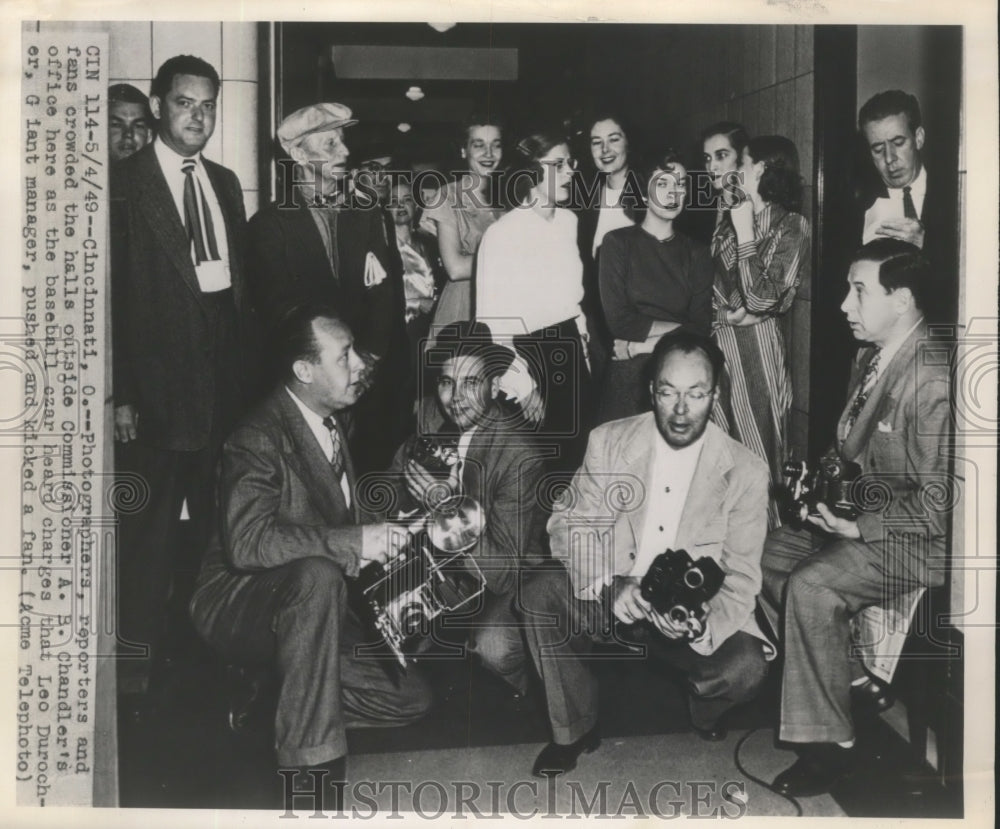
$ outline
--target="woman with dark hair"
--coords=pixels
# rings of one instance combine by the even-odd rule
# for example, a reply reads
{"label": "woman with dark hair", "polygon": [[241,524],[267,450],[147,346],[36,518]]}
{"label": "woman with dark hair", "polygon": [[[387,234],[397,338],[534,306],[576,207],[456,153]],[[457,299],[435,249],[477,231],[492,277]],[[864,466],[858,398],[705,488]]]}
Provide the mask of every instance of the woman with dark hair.
{"label": "woman with dark hair", "polygon": [[[786,448],[787,420],[792,401],[791,386],[779,317],[790,309],[797,287],[809,273],[811,234],[808,221],[801,214],[802,185],[796,148],[790,140],[781,136],[762,136],[750,140],[742,153],[743,199],[725,211],[713,237],[712,252],[716,267],[714,335],[726,357],[730,396],[729,424],[731,433],[770,465],[772,483],[780,483]],[[769,527],[781,525],[774,500],[769,507]]]}
{"label": "woman with dark hair", "polygon": [[473,115],[463,125],[461,155],[468,167],[460,180],[451,182],[439,192],[433,203],[424,212],[424,219],[435,227],[440,254],[448,279],[440,294],[432,323],[432,331],[449,323],[469,319],[472,311],[471,288],[476,252],[483,234],[503,213],[495,198],[492,176],[497,171],[503,157],[501,125],[496,117]]}
{"label": "woman with dark hair", "polygon": [[577,217],[562,205],[568,203],[575,164],[566,138],[556,132],[538,132],[521,139],[516,148],[521,165],[508,179],[515,206],[486,231],[479,248],[476,273],[476,319],[488,325],[497,342],[510,342],[532,368],[544,404],[543,431],[558,437],[562,450],[555,464],[558,468],[574,468],[587,434],[578,423],[589,378],[587,321],[580,304],[583,298],[583,268],[576,243]]}
{"label": "woman with dark hair", "polygon": [[689,175],[676,152],[668,150],[659,159],[646,181],[646,211],[641,225],[617,229],[605,235],[599,266],[601,298],[607,322],[614,339],[613,354],[601,392],[597,423],[637,414],[650,408],[643,374],[654,346],[663,335],[682,327],[707,336],[711,328],[713,268],[708,248],[676,230],[675,223],[685,206]]}
{"label": "woman with dark hair", "polygon": [[700,209],[686,214],[683,222],[692,236],[708,244],[724,210],[733,205],[739,190],[738,172],[743,152],[750,138],[743,125],[730,121],[719,121],[702,130],[700,138],[701,161],[708,181],[698,180],[699,191],[696,195]]}
{"label": "woman with dark hair", "polygon": [[619,114],[605,111],[595,114],[589,132],[589,147],[596,174],[593,180],[577,179],[578,188],[573,196],[578,218],[578,243],[584,267],[584,309],[591,322],[594,335],[591,350],[595,360],[595,376],[599,382],[604,377],[612,339],[605,320],[600,295],[598,272],[599,253],[604,237],[612,230],[634,226],[636,218],[633,208],[640,207],[640,185],[632,168],[633,148],[629,140],[627,125]]}

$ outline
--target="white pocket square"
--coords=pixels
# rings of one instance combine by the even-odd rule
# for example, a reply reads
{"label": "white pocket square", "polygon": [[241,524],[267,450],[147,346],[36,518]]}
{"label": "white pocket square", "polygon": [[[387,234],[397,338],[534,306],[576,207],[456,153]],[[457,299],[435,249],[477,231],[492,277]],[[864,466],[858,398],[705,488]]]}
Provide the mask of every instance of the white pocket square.
{"label": "white pocket square", "polygon": [[886,422],[879,421],[877,424],[878,431],[885,433],[890,433],[893,431],[892,427],[890,423]]}
{"label": "white pocket square", "polygon": [[377,258],[373,253],[369,251],[366,257],[364,279],[364,285],[369,288],[379,284],[386,279],[386,272]]}

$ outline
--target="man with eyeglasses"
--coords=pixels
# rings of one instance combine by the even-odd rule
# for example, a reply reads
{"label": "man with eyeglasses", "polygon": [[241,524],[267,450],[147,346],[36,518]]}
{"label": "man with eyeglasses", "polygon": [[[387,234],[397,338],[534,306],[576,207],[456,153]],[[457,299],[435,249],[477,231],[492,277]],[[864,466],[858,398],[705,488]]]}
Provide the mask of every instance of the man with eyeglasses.
{"label": "man with eyeglasses", "polygon": [[[768,472],[764,463],[709,421],[725,359],[716,344],[701,335],[680,330],[663,336],[652,353],[649,390],[654,411],[602,425],[591,433],[585,459],[548,523],[551,552],[558,565],[532,574],[521,593],[528,645],[544,686],[553,740],[539,755],[532,770],[535,775],[554,775],[573,769],[580,754],[598,747],[598,681],[581,659],[591,653],[593,642],[642,642],[646,656],[661,659],[685,675],[692,725],[701,738],[714,742],[726,737],[725,713],[734,706],[752,698],[762,684],[773,649],[754,619],[755,600],[761,586],[761,554],[766,531]],[[694,561],[706,556],[716,561],[726,577],[718,593],[705,604],[702,624],[690,627],[656,611],[640,593],[640,583],[656,556],[667,550],[686,550]]]}
{"label": "man with eyeglasses", "polygon": [[[445,326],[425,354],[425,362],[434,378],[434,391],[424,399],[431,403],[418,431],[400,447],[389,473],[396,495],[393,510],[431,509],[448,495],[463,494],[477,500],[484,512],[484,533],[470,551],[486,579],[486,592],[466,616],[449,620],[449,628],[456,630],[469,626],[466,640],[468,647],[486,667],[509,684],[518,697],[527,691],[528,659],[520,627],[511,605],[519,585],[521,569],[541,562],[544,519],[538,505],[537,492],[542,476],[543,451],[539,450],[519,404],[512,403],[516,386],[528,387],[526,367],[507,347],[494,344],[485,325],[462,321]],[[415,444],[422,438],[430,438],[436,445],[454,448],[450,473],[436,476],[415,455]]]}
{"label": "man with eyeglasses", "polygon": [[150,143],[154,139],[153,118],[149,108],[148,98],[137,88],[129,84],[114,84],[108,89],[109,141],[108,145],[110,160],[116,162],[130,156]]}

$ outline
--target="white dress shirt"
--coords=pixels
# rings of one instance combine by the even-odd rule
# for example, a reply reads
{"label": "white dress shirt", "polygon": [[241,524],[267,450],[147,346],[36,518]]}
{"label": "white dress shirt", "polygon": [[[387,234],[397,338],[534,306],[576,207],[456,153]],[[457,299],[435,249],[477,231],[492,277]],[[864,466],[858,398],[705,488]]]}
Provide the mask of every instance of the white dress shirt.
{"label": "white dress shirt", "polygon": [[656,428],[655,421],[651,421],[653,433],[653,455],[651,462],[649,482],[646,493],[648,503],[643,528],[634,563],[629,575],[638,578],[644,576],[652,562],[659,554],[674,547],[681,517],[704,441],[704,434],[690,445],[679,449],[672,448],[662,437]]}
{"label": "white dress shirt", "polygon": [[217,261],[208,261],[198,265],[195,259],[193,242],[191,246],[191,255],[201,290],[206,293],[221,291],[231,287],[231,280],[228,251],[228,240],[224,216],[218,199],[203,163],[201,153],[189,159],[181,156],[160,140],[154,142],[154,151],[173,198],[182,226],[185,226],[184,195],[185,174],[182,169],[183,163],[188,160],[195,161],[194,175],[201,187],[211,215],[215,238],[221,259]]}
{"label": "white dress shirt", "polygon": [[[875,234],[876,229],[884,220],[893,219],[901,219],[905,217],[903,202],[904,198],[903,188],[888,188],[886,197],[877,198],[870,208],[866,210],[862,244],[866,244],[878,238],[885,238]],[[927,185],[926,167],[921,166],[920,172],[909,186],[911,190],[910,194],[918,217],[922,215]]]}
{"label": "white dress shirt", "polygon": [[[333,440],[330,431],[323,422],[324,418],[312,410],[295,395],[287,386],[286,390],[301,412],[307,424],[317,440],[328,462],[332,462],[334,450]],[[341,473],[340,486],[345,498],[348,508],[351,504],[351,495],[346,470]],[[341,452],[346,453],[346,447],[342,438]]]}
{"label": "white dress shirt", "polygon": [[601,189],[601,202],[598,212],[598,217],[592,249],[592,255],[596,256],[605,235],[612,230],[630,226],[634,224],[620,204],[621,197],[624,191],[624,183],[621,188],[614,189],[606,184]]}

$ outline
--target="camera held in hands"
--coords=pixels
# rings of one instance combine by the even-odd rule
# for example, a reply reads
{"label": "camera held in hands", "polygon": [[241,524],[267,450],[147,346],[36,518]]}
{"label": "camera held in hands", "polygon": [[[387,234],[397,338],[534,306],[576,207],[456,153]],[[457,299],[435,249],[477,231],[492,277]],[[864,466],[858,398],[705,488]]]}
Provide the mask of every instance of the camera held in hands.
{"label": "camera held in hands", "polygon": [[473,557],[466,552],[476,543],[484,529],[484,515],[478,502],[468,496],[456,495],[443,501],[427,515],[410,525],[407,543],[400,554],[383,565],[376,563],[369,564],[359,574],[358,579],[373,626],[405,669],[407,656],[405,649],[408,643],[429,632],[429,622],[439,615],[453,611],[473,600],[485,591],[486,580]]}
{"label": "camera held in hands", "polygon": [[410,457],[428,471],[432,476],[443,480],[448,478],[459,457],[456,445],[441,440],[428,437],[418,437],[415,442]]}
{"label": "camera held in hands", "polygon": [[817,504],[824,503],[836,517],[852,520],[857,519],[858,511],[850,496],[851,485],[862,474],[858,464],[844,461],[834,453],[827,453],[812,467],[804,461],[789,460],[784,466],[785,486],[781,506],[782,518],[797,530],[806,525],[808,516],[818,516]]}
{"label": "camera held in hands", "polygon": [[693,638],[703,633],[706,611],[704,604],[719,592],[726,576],[715,560],[707,556],[694,561],[686,550],[666,550],[655,558],[640,583],[640,593],[656,612],[668,616],[676,623],[687,626]]}

